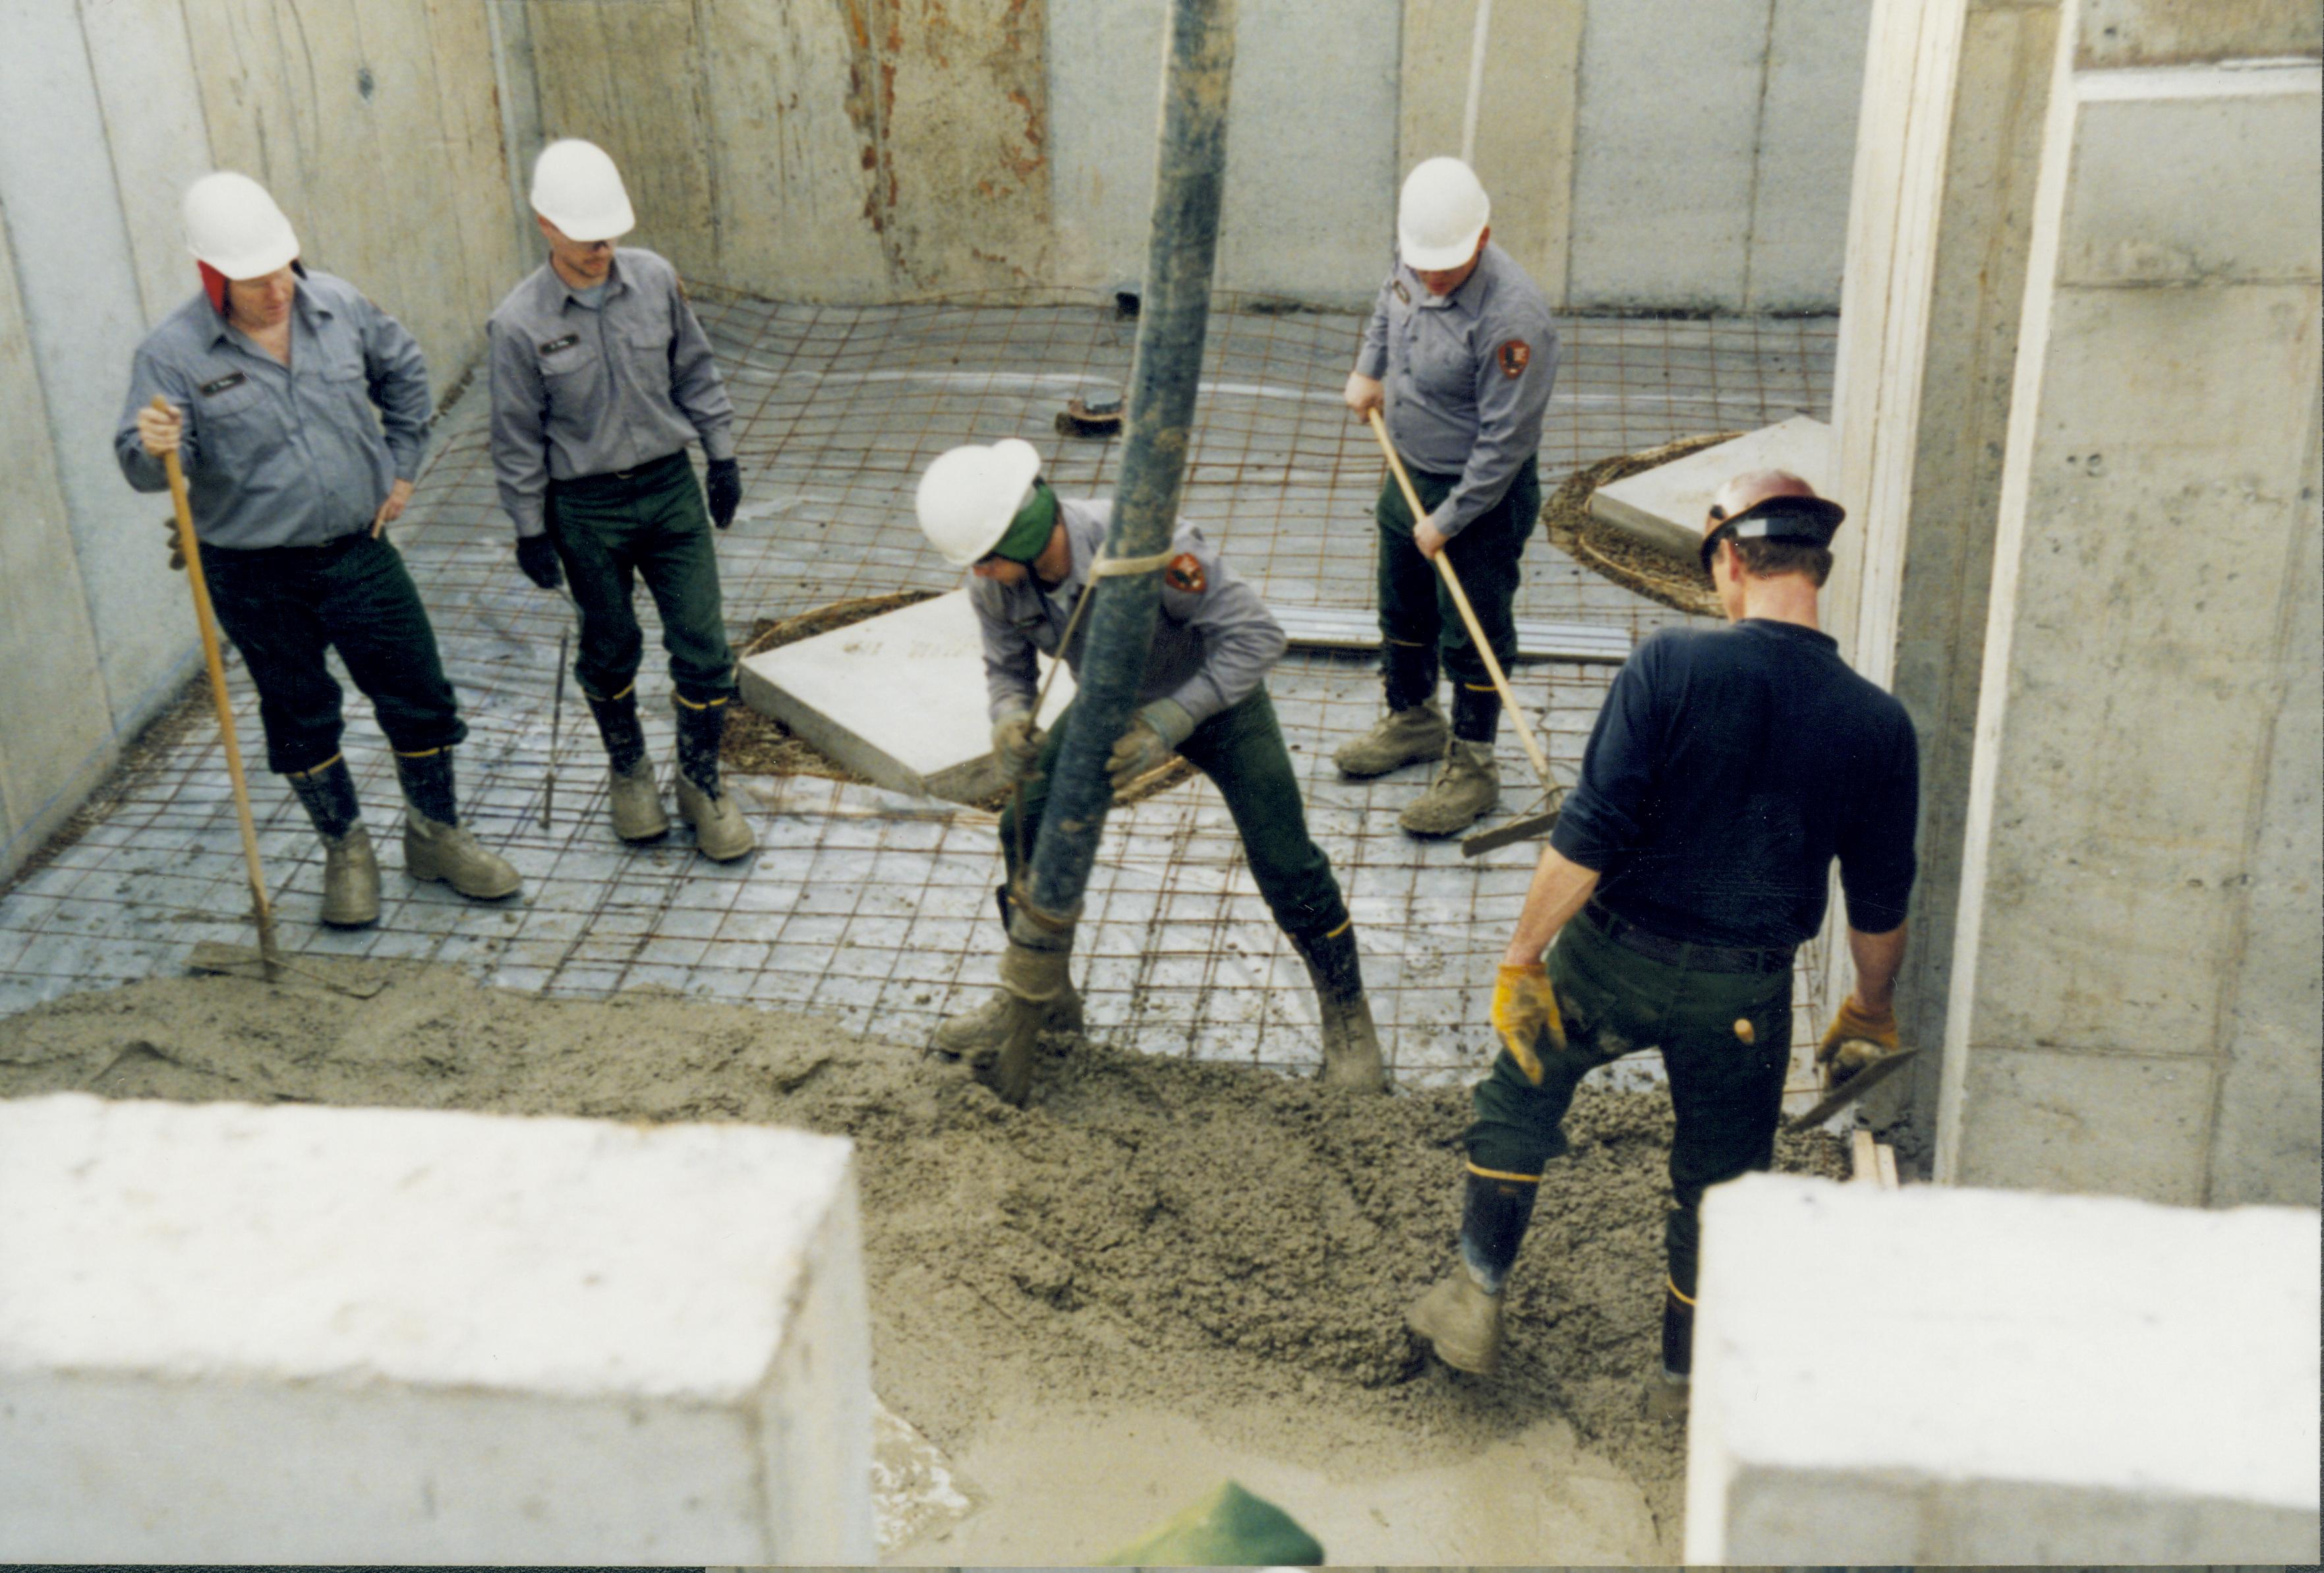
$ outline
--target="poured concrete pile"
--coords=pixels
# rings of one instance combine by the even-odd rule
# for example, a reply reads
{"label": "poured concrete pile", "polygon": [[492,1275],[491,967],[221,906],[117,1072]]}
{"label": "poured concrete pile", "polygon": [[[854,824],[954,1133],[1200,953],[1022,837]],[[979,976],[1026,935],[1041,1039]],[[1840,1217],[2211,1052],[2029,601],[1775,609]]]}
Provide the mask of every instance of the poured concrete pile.
{"label": "poured concrete pile", "polygon": [[[1457,1137],[1469,1115],[1457,1089],[1358,1099],[1262,1072],[1077,1046],[1047,1062],[1030,1107],[1017,1111],[912,1050],[853,1038],[818,1021],[637,991],[604,1004],[563,1003],[480,988],[447,970],[413,968],[367,1003],[220,978],[160,981],[70,998],[10,1019],[0,1096],[80,1088],[115,1096],[300,1099],[650,1121],[746,1120],[847,1134],[858,1143],[877,1393],[890,1407],[955,1456],[1030,1403],[1161,1409],[1328,1471],[1459,1464],[1557,1415],[1635,1479],[1670,1536],[1675,1524],[1680,1429],[1644,1415],[1641,1383],[1655,1361],[1669,1114],[1661,1096],[1583,1091],[1569,1125],[1576,1151],[1545,1190],[1511,1290],[1511,1338],[1503,1376],[1489,1385],[1452,1376],[1425,1359],[1402,1326],[1402,1309],[1449,1262],[1458,1219]],[[1786,1166],[1841,1172],[1837,1142],[1785,1137]]]}

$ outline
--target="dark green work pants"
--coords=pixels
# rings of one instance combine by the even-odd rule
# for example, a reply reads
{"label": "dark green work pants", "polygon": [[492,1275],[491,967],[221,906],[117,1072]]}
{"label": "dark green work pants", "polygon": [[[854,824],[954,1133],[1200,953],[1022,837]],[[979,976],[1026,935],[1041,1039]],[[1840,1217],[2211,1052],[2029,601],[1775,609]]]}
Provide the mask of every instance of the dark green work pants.
{"label": "dark green work pants", "polygon": [[406,755],[425,754],[462,742],[466,730],[424,606],[397,550],[365,528],[318,546],[237,550],[200,545],[201,565],[219,625],[242,654],[258,694],[270,770],[283,774],[313,771],[340,753],[343,692],[326,662],[326,650],[336,647],[357,688],[373,702],[375,716],[392,749]]}
{"label": "dark green work pants", "polygon": [[[1561,1052],[1543,1044],[1544,1079],[1534,1087],[1504,1046],[1473,1096],[1474,1120],[1464,1137],[1471,1165],[1498,1173],[1534,1177],[1567,1149],[1561,1124],[1585,1073],[1636,1049],[1660,1047],[1676,1120],[1669,1168],[1673,1196],[1665,1230],[1671,1280],[1683,1295],[1694,1294],[1700,1234],[1698,1208],[1706,1187],[1770,1166],[1792,1040],[1792,968],[1747,973],[1699,970],[1653,960],[1613,941],[1586,909],[1561,930],[1547,962],[1568,1044]],[[1736,1032],[1738,1020],[1750,1022],[1753,1041],[1747,1044]]]}
{"label": "dark green work pants", "polygon": [[[1389,709],[1406,709],[1434,699],[1440,662],[1454,684],[1454,734],[1471,741],[1489,742],[1496,733],[1499,704],[1490,676],[1436,567],[1412,543],[1415,524],[1401,491],[1391,475],[1376,502],[1378,615],[1383,639],[1383,671]],[[1506,674],[1514,665],[1517,649],[1513,610],[1522,551],[1541,509],[1536,460],[1528,458],[1500,501],[1453,536],[1444,550],[1491,650]],[[1410,472],[1415,489],[1425,509],[1436,508],[1457,485],[1459,477]]]}
{"label": "dark green work pants", "polygon": [[644,636],[633,611],[634,580],[641,578],[659,613],[677,694],[697,708],[730,698],[736,692],[733,656],[726,636],[713,531],[687,453],[684,449],[632,470],[549,483],[547,522],[581,614],[580,649],[574,673],[586,694],[599,700],[619,698],[630,689],[641,660]]}
{"label": "dark green work pants", "polygon": [[[1267,690],[1263,688],[1198,725],[1177,751],[1217,786],[1238,828],[1255,883],[1279,926],[1295,939],[1305,941],[1342,927],[1349,916],[1327,856],[1307,831],[1298,784]],[[1070,705],[1051,728],[1022,794],[1025,850],[1035,847],[1052,771],[1075,713]],[[1001,818],[1000,835],[1012,886],[1019,868],[1017,803],[1013,798]]]}

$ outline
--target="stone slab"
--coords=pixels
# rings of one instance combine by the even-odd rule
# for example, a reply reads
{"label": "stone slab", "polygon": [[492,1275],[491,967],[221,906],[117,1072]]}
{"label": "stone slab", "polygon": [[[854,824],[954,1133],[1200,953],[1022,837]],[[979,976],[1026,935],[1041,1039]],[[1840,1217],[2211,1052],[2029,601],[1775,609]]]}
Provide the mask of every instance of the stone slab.
{"label": "stone slab", "polygon": [[833,1137],[738,1125],[643,1127],[421,1111],[122,1102],[65,1094],[0,1106],[0,1561],[34,1562],[862,1564],[872,1559],[869,1342],[851,1143]]}
{"label": "stone slab", "polygon": [[1689,1437],[1685,1549],[1688,1561],[1782,1565],[2094,1562],[2311,1563],[2318,1550],[2319,1216],[2299,1208],[2181,1209],[2126,1199],[1919,1187],[1898,1190],[1754,1174],[1707,1197]]}
{"label": "stone slab", "polygon": [[[991,736],[981,636],[965,588],[742,660],[739,677],[743,700],[835,761],[892,790],[967,802],[988,797],[1001,784],[991,763]],[[1070,702],[1075,689],[1070,671],[1058,675],[1040,717],[1046,726]],[[1040,662],[1045,679],[1051,662]]]}
{"label": "stone slab", "polygon": [[1658,551],[1691,560],[1699,552],[1703,521],[1718,487],[1733,476],[1751,470],[1778,467],[1803,477],[1821,495],[1833,495],[1838,476],[1831,427],[1810,417],[1799,416],[1617,481],[1592,493],[1590,505],[1593,517]]}

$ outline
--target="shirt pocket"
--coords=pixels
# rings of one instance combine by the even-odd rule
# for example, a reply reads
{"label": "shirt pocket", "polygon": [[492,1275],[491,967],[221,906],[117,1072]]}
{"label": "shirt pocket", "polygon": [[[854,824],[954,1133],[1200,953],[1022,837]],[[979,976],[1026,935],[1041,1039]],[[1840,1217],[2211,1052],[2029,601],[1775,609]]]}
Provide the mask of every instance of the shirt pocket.
{"label": "shirt pocket", "polygon": [[600,348],[592,334],[564,334],[536,343],[536,359],[551,420],[587,425],[603,397],[604,368]]}
{"label": "shirt pocket", "polygon": [[333,346],[321,360],[309,393],[332,423],[350,435],[362,438],[376,429],[372,416],[365,365],[359,345]]}
{"label": "shirt pocket", "polygon": [[1424,318],[1416,324],[1411,364],[1415,381],[1441,409],[1458,410],[1469,408],[1474,401],[1474,366],[1463,337]]}
{"label": "shirt pocket", "polygon": [[642,388],[668,392],[670,381],[670,355],[674,335],[666,320],[654,319],[627,322],[619,332],[628,367]]}
{"label": "shirt pocket", "polygon": [[[272,388],[245,372],[221,371],[201,384],[193,402],[193,440],[201,467],[219,467],[236,477],[247,477],[285,443],[287,434],[278,395]],[[217,384],[238,377],[226,387]]]}

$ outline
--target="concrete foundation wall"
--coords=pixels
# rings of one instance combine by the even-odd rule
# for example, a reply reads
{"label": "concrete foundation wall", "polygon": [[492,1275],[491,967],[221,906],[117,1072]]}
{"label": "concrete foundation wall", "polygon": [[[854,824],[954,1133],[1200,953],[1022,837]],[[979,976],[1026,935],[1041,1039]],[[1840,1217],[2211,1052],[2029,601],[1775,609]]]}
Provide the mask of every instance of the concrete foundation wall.
{"label": "concrete foundation wall", "polygon": [[[1921,746],[1920,867],[1908,919],[1913,932],[1896,995],[1903,1039],[1933,1051],[1942,1044],[1970,763],[2027,246],[2058,28],[2059,0],[1879,0],[1865,79],[1835,385],[1840,496],[1853,521],[1837,540],[1824,619],[1860,671],[1891,687],[1914,721]],[[1942,1055],[1926,1051],[1908,1077],[1868,1102],[1867,1112],[1903,1150],[1924,1161],[1932,1148]],[[1833,998],[1854,983],[1843,947],[1834,947]]]}
{"label": "concrete foundation wall", "polygon": [[2317,1201],[2323,1029],[2319,1028],[2316,636],[2319,260],[2319,69],[2314,63],[2080,69],[2086,33],[2109,8],[2090,7],[2063,40],[2043,151],[2002,492],[1943,1066],[1938,1175],[1964,1183],[2114,1191],[2169,1201]]}
{"label": "concrete foundation wall", "polygon": [[[779,298],[862,301],[1010,285],[1135,286],[1145,265],[1167,2],[848,0],[826,6],[700,6],[688,0],[583,6],[534,0],[525,8],[543,135],[588,135],[622,162],[640,210],[639,243],[664,251],[691,276]],[[1558,302],[1581,307],[1828,310],[1836,302],[1868,0],[1738,0],[1646,5],[1549,0],[1499,7],[1491,17],[1475,157],[1496,201],[1495,233]],[[1368,301],[1392,254],[1396,189],[1420,158],[1461,151],[1475,0],[1247,0],[1240,5],[1219,278],[1223,287],[1344,306]]]}
{"label": "concrete foundation wall", "polygon": [[416,333],[439,394],[477,358],[484,314],[530,261],[512,222],[488,0],[375,0],[324,8],[259,0],[0,0],[10,44],[0,60],[0,212],[8,254],[0,271],[0,386],[12,444],[0,547],[15,609],[0,625],[0,655],[12,675],[0,728],[0,879],[36,850],[199,663],[189,595],[157,544],[168,499],[137,495],[122,481],[110,447],[134,349],[149,328],[198,289],[180,220],[184,188],[210,168],[236,168],[267,183],[291,218],[310,266],[345,275]]}
{"label": "concrete foundation wall", "polygon": [[1850,167],[1870,7],[1868,0],[1665,0],[1615,5],[1591,5],[1581,52],[1569,277],[1562,298],[1572,308],[1638,307],[1767,310],[1829,310],[1839,295]]}

